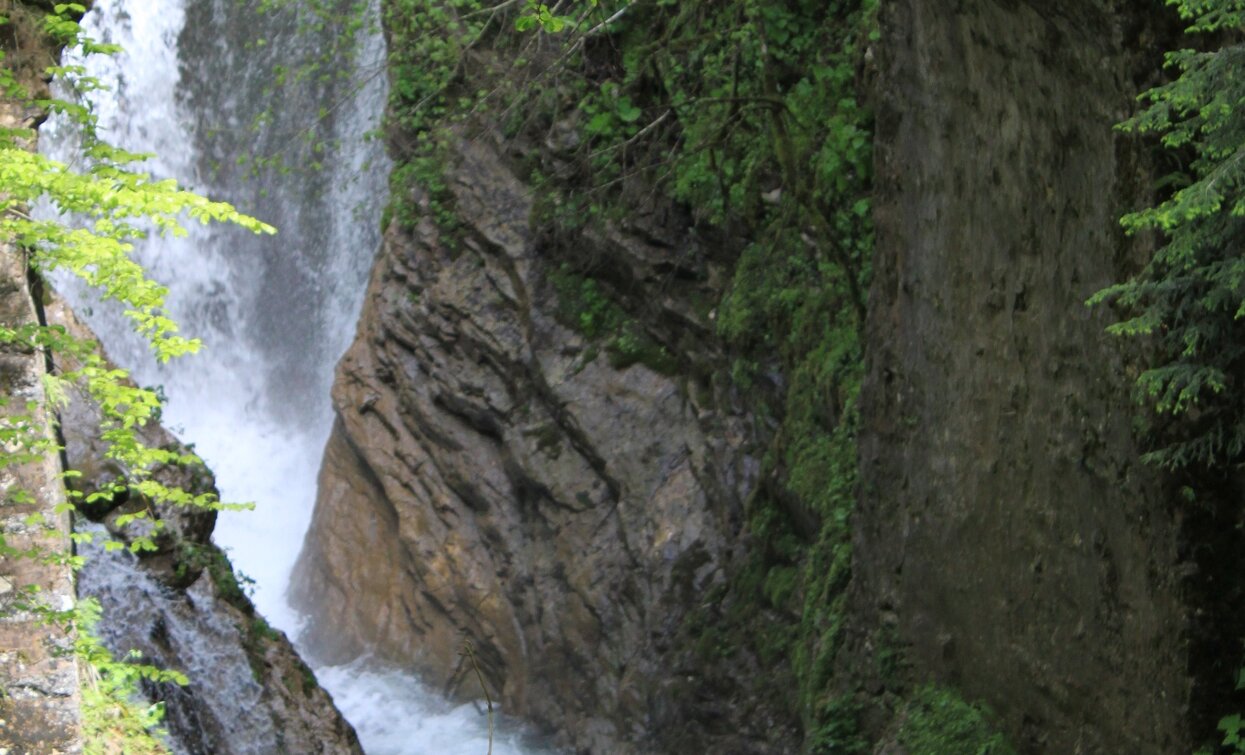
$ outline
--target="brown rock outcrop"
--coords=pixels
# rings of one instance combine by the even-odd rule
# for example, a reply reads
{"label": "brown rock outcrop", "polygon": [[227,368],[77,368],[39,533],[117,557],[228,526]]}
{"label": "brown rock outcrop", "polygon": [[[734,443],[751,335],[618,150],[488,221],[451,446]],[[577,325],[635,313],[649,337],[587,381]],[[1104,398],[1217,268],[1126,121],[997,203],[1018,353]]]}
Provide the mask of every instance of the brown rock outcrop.
{"label": "brown rock outcrop", "polygon": [[1130,378],[1117,341],[1104,332],[1110,318],[1084,305],[1092,293],[1121,278],[1134,255],[1117,222],[1148,181],[1111,127],[1128,115],[1136,88],[1133,76],[1158,64],[1152,57],[1137,67],[1138,40],[1125,38],[1132,15],[1159,10],[1114,9],[1103,3],[971,3],[949,8],[915,0],[883,4],[877,145],[876,252],[867,334],[868,375],[861,397],[861,498],[855,526],[853,609],[860,647],[904,649],[914,679],[945,682],[994,707],[1025,752],[1189,752],[1190,653],[1185,636],[1190,609],[1182,601],[1179,520],[1156,473],[1140,463],[1131,428]]}
{"label": "brown rock outcrop", "polygon": [[[446,239],[427,219],[410,233],[391,226],[374,269],[356,340],[339,365],[333,396],[338,418],[325,455],[315,516],[295,573],[292,597],[315,617],[307,639],[313,650],[335,662],[369,650],[463,697],[480,697],[481,689],[460,654],[468,641],[493,693],[507,711],[559,729],[565,741],[599,752],[626,752],[644,739],[658,720],[671,715],[661,689],[684,671],[662,663],[682,619],[710,587],[723,580],[723,567],[736,548],[742,500],[752,485],[750,461],[739,451],[747,428],[740,417],[689,398],[680,381],[637,363],[621,370],[556,317],[558,302],[549,275],[557,266],[530,231],[531,196],[489,144],[476,141],[460,143],[451,186],[465,231]],[[620,269],[642,284],[669,278],[642,234],[596,240]],[[649,302],[686,333],[709,332],[674,296]]]}

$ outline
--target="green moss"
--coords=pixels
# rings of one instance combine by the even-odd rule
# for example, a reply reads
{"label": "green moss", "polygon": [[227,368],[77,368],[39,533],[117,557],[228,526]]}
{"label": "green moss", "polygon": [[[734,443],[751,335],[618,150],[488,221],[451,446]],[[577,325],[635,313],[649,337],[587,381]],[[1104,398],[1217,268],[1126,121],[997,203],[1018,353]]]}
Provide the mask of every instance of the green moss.
{"label": "green moss", "polygon": [[887,690],[898,693],[902,691],[904,673],[907,669],[906,659],[901,649],[902,645],[892,628],[882,628],[874,638],[874,648],[872,656],[872,660],[874,667],[874,674],[882,683]]}
{"label": "green moss", "polygon": [[850,695],[832,697],[824,703],[816,716],[817,726],[809,732],[806,741],[806,751],[811,755],[855,755],[871,752],[868,744],[861,735],[859,726],[860,706]]}
{"label": "green moss", "polygon": [[[782,193],[769,207],[737,189],[714,192],[709,181],[686,179],[683,187],[690,195],[700,191],[714,209],[734,207],[751,217],[755,229],[736,266],[733,281],[718,311],[718,334],[740,354],[731,373],[741,389],[755,394],[765,372],[779,367],[787,383],[757,414],[772,414],[779,424],[765,458],[761,477],[777,479],[750,504],[750,528],[765,544],[761,595],[770,606],[781,604],[794,619],[785,650],[796,683],[795,702],[804,724],[808,752],[859,752],[868,750],[857,732],[855,702],[834,692],[832,682],[844,624],[845,589],[851,576],[850,519],[857,493],[856,400],[863,369],[859,334],[873,238],[869,207],[872,122],[857,99],[851,70],[857,42],[872,24],[872,4],[832,3],[833,19],[819,24],[811,21],[812,6],[791,5],[766,11],[766,30],[787,29],[791,45],[778,55],[789,64],[792,80],[783,90],[785,104],[794,117],[784,135],[759,128],[756,138],[785,142],[792,155],[771,154]],[[769,170],[757,161],[766,149],[756,144],[740,148],[741,157],[723,167],[747,181],[764,182]],[[816,134],[798,127],[804,118],[825,130]],[[786,161],[815,170],[787,171]]]}
{"label": "green moss", "polygon": [[537,444],[537,449],[555,459],[560,456],[563,436],[562,431],[555,422],[545,422],[534,428],[522,431],[525,437],[535,437]]}
{"label": "green moss", "polygon": [[255,609],[248,596],[248,591],[254,581],[245,575],[235,571],[224,551],[212,544],[203,545],[187,541],[181,541],[178,545],[177,572],[179,576],[184,576],[188,571],[205,570],[211,575],[216,591],[216,596],[247,614],[253,614]]}
{"label": "green moss", "polygon": [[775,607],[782,607],[788,604],[795,593],[798,582],[799,572],[795,567],[787,566],[776,566],[766,572],[762,592],[771,605]]}
{"label": "green moss", "polygon": [[305,695],[310,695],[320,686],[316,677],[312,669],[300,660],[299,664],[302,682],[302,689]]}
{"label": "green moss", "polygon": [[[413,229],[422,217],[429,217],[441,233],[453,237],[461,228],[461,223],[455,211],[454,198],[445,181],[445,174],[448,154],[443,141],[430,138],[419,139],[419,154],[412,155],[395,167],[390,176],[390,189],[393,199],[390,204],[389,215],[407,229]],[[415,202],[415,196],[423,197],[423,202]]]}
{"label": "green moss", "polygon": [[[559,321],[588,339],[603,344],[610,365],[616,369],[625,369],[635,364],[642,364],[662,374],[676,374],[679,363],[668,350],[649,335],[637,319],[632,317],[608,295],[603,285],[594,279],[575,272],[571,265],[564,263],[549,273],[549,280],[556,292],[558,301],[555,313]],[[591,357],[585,356],[585,362],[591,361]]]}
{"label": "green moss", "polygon": [[263,678],[265,670],[265,656],[268,645],[279,638],[279,633],[275,630],[261,616],[253,615],[246,627],[243,638],[243,648],[245,652],[255,680],[259,681]]}
{"label": "green moss", "polygon": [[556,313],[560,322],[592,340],[599,340],[616,333],[629,321],[625,311],[605,295],[600,284],[595,280],[576,273],[569,264],[563,264],[549,273],[549,279],[557,294],[558,302]]}
{"label": "green moss", "polygon": [[954,691],[943,687],[925,686],[915,690],[903,712],[903,720],[897,739],[913,755],[1014,755],[1015,751],[1001,734],[994,731],[984,710],[966,702]]}
{"label": "green moss", "polygon": [[671,375],[678,373],[679,363],[669,351],[645,332],[638,322],[629,320],[624,323],[607,343],[607,356],[612,367],[616,369],[625,369],[634,364],[642,364],[662,374]]}

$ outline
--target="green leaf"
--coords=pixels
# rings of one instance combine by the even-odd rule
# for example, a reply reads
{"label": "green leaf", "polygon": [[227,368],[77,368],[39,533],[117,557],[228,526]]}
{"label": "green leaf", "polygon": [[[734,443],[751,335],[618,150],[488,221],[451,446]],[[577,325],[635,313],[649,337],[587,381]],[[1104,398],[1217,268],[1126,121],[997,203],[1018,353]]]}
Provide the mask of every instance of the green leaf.
{"label": "green leaf", "polygon": [[634,105],[626,95],[619,98],[617,108],[619,118],[625,123],[634,123],[642,116],[642,109]]}

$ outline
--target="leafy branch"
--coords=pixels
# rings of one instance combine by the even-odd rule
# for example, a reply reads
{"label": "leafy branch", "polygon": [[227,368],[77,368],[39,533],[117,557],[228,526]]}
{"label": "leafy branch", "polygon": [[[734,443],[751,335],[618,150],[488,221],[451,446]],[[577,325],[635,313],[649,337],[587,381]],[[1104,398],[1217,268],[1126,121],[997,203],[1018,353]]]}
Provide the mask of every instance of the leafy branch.
{"label": "leafy branch", "polygon": [[[1142,111],[1118,126],[1125,133],[1158,135],[1164,148],[1193,156],[1185,169],[1164,180],[1176,189],[1163,201],[1124,216],[1120,222],[1129,234],[1155,233],[1160,243],[1140,274],[1098,292],[1088,302],[1092,305],[1113,304],[1124,317],[1108,329],[1115,335],[1145,338],[1155,351],[1136,383],[1136,399],[1166,419],[1145,459],[1166,469],[1203,468],[1239,463],[1245,456],[1245,326],[1245,254],[1245,83],[1245,46],[1235,43],[1210,51],[1179,50],[1166,55],[1166,65],[1177,74],[1173,80],[1141,94]],[[1171,0],[1194,33],[1241,30],[1241,0]]]}

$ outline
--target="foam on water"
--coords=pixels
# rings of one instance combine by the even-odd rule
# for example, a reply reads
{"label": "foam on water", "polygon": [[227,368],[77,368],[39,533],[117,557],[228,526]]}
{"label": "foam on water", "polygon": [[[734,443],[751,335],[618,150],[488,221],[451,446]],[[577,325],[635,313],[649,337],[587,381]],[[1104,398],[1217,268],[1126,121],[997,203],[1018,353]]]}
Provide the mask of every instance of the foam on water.
{"label": "foam on water", "polygon": [[[482,755],[488,748],[487,732],[480,724],[488,719],[484,702],[454,706],[409,676],[394,671],[374,668],[365,657],[347,665],[317,669],[318,678],[328,689],[335,690],[335,701],[342,712],[356,727],[368,755]],[[500,733],[495,736],[492,751],[495,755],[520,755],[536,752],[535,746],[524,742],[514,722],[504,720],[495,708],[495,720]]]}

